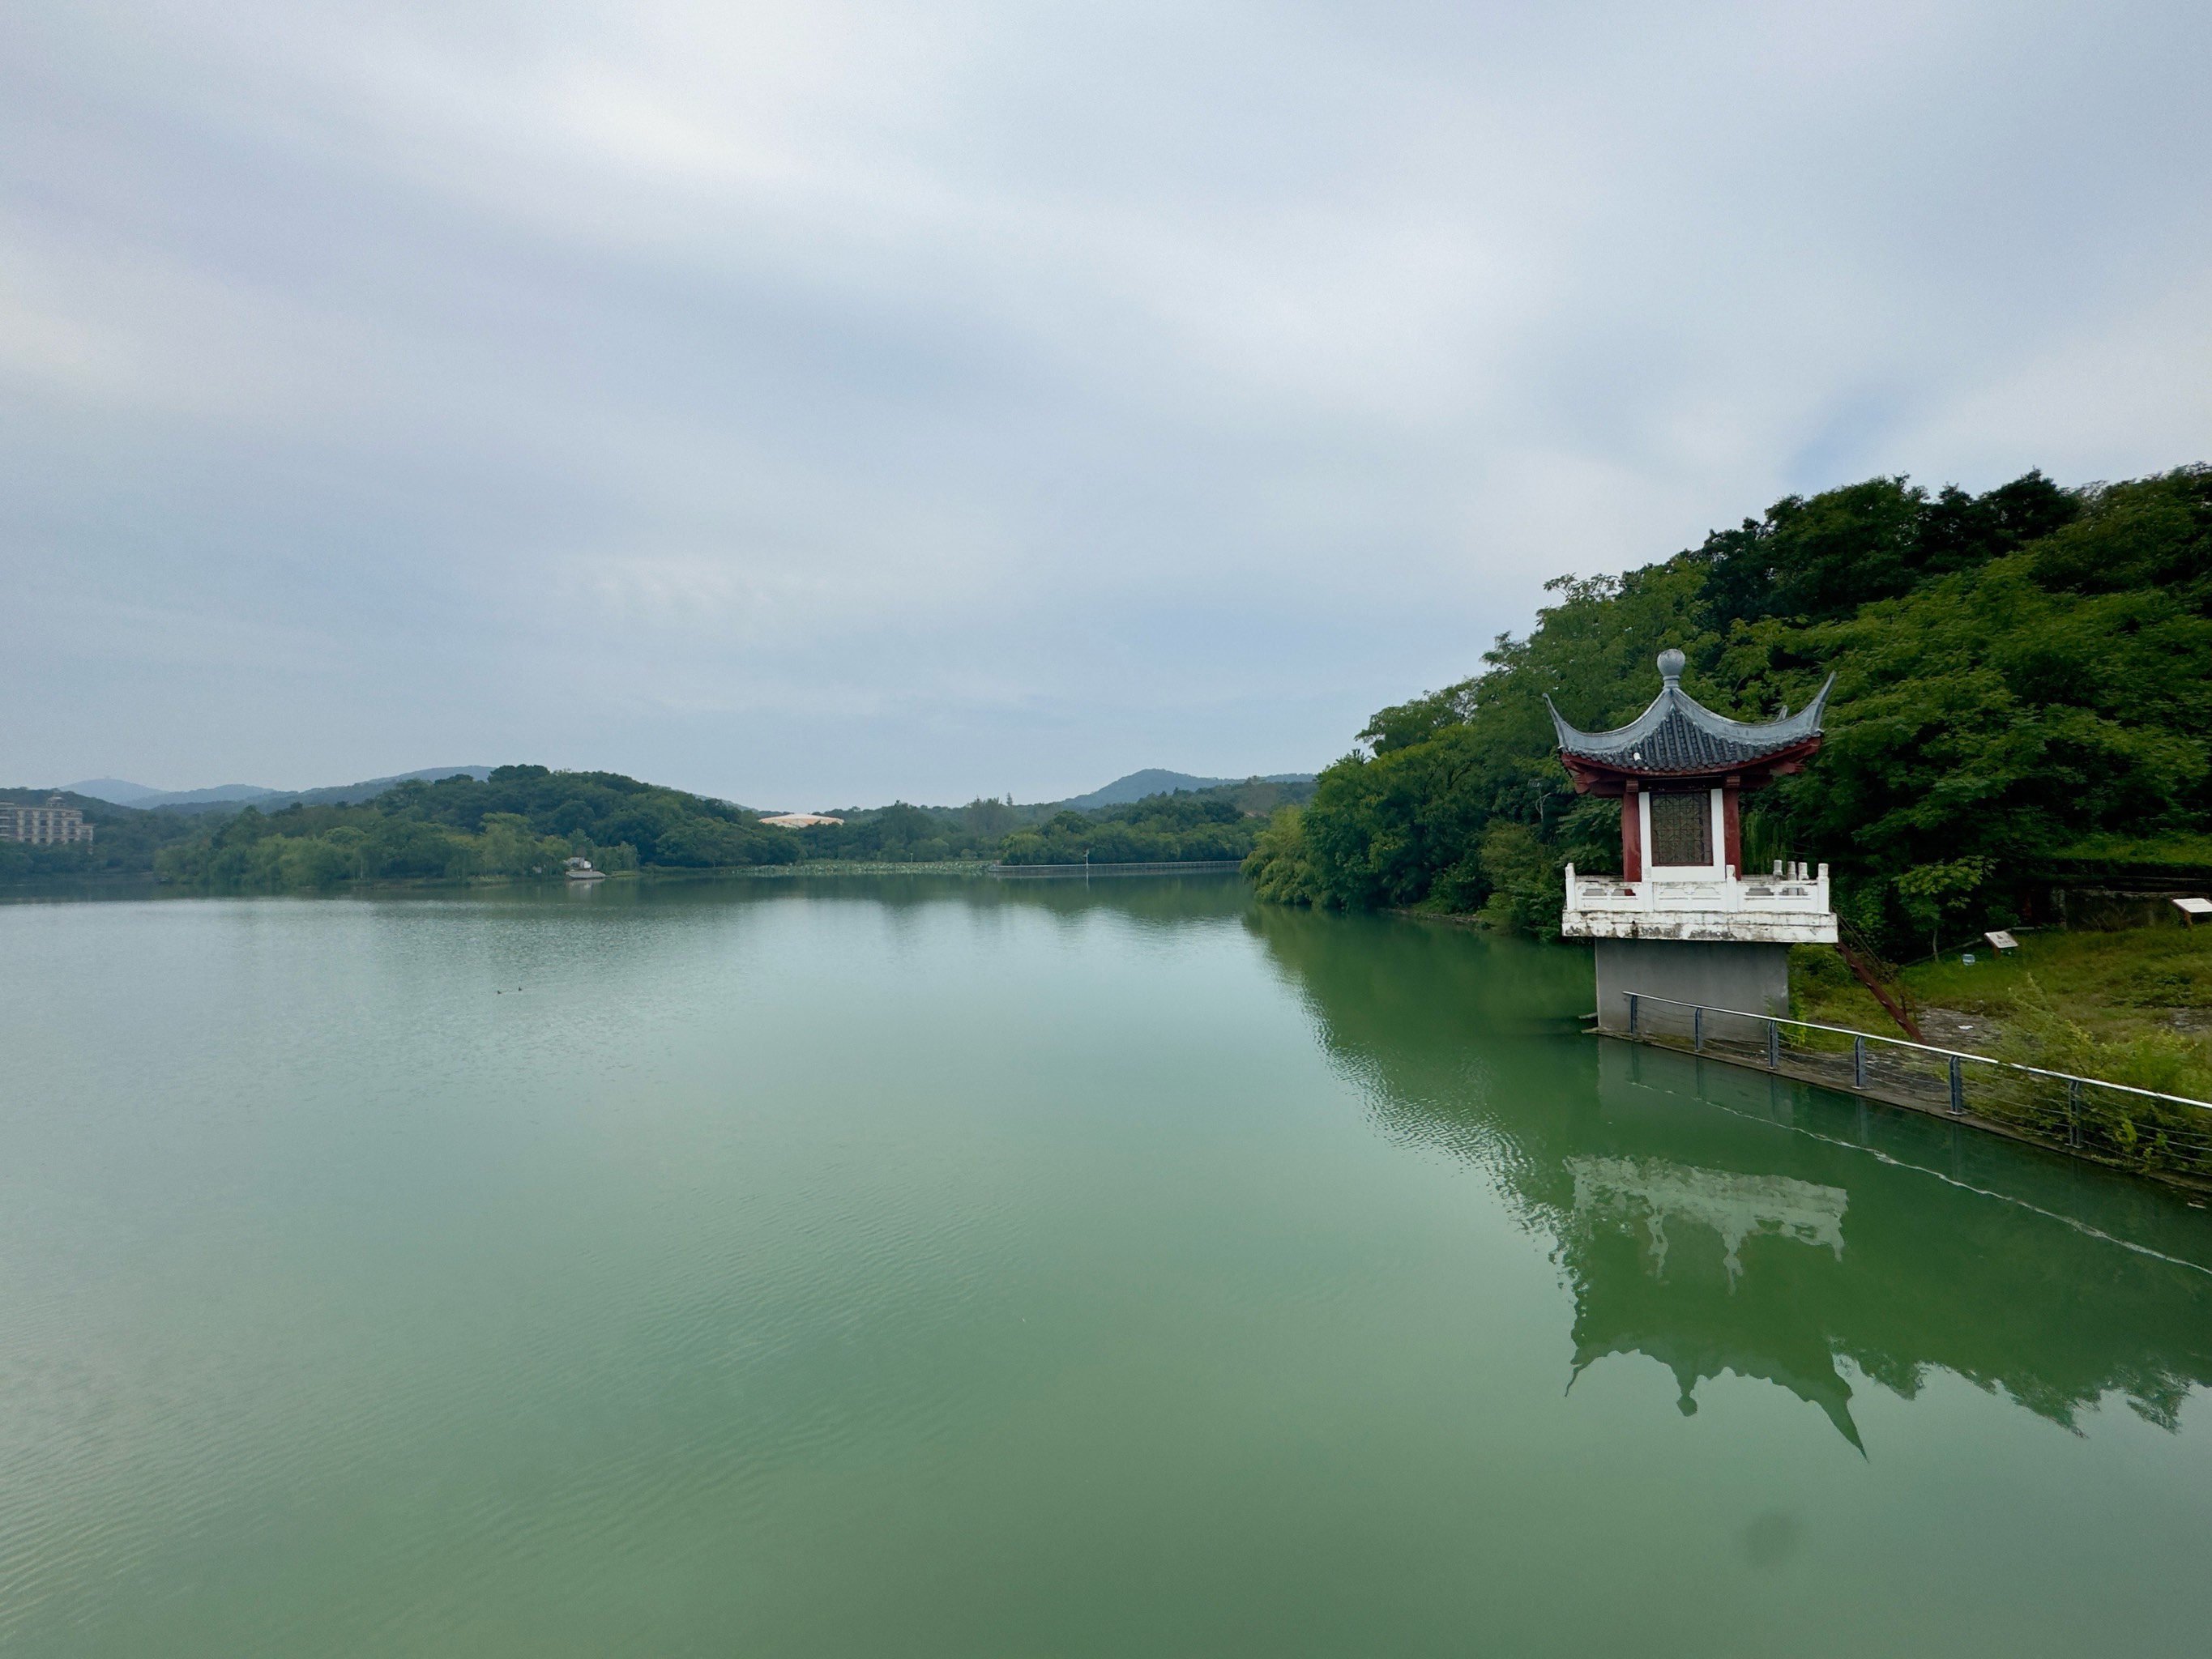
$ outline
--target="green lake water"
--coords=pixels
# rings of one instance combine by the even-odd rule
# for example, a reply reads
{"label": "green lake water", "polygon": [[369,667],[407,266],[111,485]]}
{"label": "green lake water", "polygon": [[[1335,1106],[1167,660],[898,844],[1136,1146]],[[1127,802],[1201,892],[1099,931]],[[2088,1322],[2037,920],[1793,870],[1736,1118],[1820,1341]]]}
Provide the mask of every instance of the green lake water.
{"label": "green lake water", "polygon": [[0,907],[0,1650],[10,1655],[2167,1655],[2212,1645],[2212,1215],[2180,1195],[1836,1095],[1580,1036],[1589,957],[1411,921],[1263,910],[1224,880],[994,884],[920,878],[532,890],[384,899],[25,902]]}

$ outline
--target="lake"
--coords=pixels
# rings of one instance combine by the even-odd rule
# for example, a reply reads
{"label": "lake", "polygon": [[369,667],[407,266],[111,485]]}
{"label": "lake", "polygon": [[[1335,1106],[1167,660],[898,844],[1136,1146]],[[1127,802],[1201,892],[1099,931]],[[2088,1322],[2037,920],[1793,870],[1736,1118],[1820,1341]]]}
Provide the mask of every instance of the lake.
{"label": "lake", "polygon": [[2183,1195],[1844,1097],[1578,1034],[1591,994],[1588,950],[1519,945],[1437,924],[1261,908],[1231,880],[985,883],[849,878],[336,899],[20,902],[0,907],[0,1639],[9,1655],[2115,1655],[2200,1651],[2212,1619],[2212,1216]]}

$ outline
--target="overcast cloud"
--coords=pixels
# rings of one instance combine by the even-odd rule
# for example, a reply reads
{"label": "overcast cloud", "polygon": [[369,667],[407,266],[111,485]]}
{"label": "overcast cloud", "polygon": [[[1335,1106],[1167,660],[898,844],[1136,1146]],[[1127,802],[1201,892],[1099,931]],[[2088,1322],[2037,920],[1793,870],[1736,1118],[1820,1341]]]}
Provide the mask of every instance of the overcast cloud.
{"label": "overcast cloud", "polygon": [[1658,558],[1780,495],[1888,471],[1984,488],[2038,465],[2065,482],[2135,475],[2212,456],[2212,9],[2198,4],[1142,6],[533,3],[159,5],[125,2],[0,9],[0,783],[118,775],[161,787],[320,784],[434,763],[520,760],[614,769],[769,806],[1067,794],[1147,763],[1211,773],[1310,769],[1344,750],[1371,708],[1469,673],[1492,634],[1528,626],[1545,578]]}

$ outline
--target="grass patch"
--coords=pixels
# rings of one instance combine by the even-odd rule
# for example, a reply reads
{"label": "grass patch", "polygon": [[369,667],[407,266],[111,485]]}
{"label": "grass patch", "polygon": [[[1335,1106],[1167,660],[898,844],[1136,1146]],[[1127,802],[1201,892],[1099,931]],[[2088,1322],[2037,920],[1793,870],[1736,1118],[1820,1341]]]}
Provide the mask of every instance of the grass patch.
{"label": "grass patch", "polygon": [[[2042,932],[2021,935],[2021,949],[2000,955],[1984,943],[1967,966],[1960,949],[1904,970],[1905,985],[1929,1042],[2069,1073],[2212,1100],[2212,927],[2158,927],[2118,932]],[[1799,1018],[1888,1036],[1901,1033],[1836,954],[1826,947],[1801,946],[1791,953],[1792,1008]]]}

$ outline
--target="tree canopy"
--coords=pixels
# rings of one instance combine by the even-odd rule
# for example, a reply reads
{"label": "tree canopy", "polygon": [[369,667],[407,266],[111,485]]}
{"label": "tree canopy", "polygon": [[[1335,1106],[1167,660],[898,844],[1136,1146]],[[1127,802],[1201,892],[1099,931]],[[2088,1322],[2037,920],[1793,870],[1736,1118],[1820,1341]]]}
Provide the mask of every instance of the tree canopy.
{"label": "tree canopy", "polygon": [[1155,794],[1132,804],[1099,809],[1089,814],[1064,810],[1037,828],[1014,832],[1005,842],[1003,861],[1018,865],[1241,860],[1251,852],[1263,821],[1240,805],[1232,789]]}

